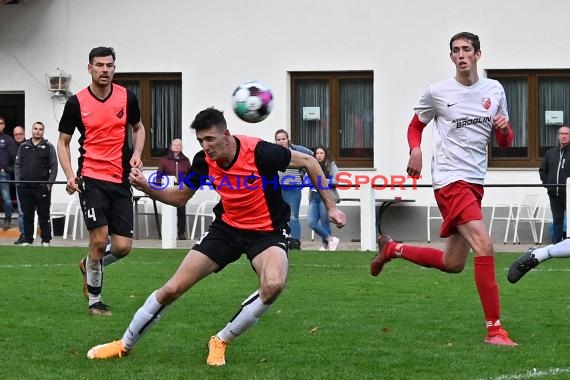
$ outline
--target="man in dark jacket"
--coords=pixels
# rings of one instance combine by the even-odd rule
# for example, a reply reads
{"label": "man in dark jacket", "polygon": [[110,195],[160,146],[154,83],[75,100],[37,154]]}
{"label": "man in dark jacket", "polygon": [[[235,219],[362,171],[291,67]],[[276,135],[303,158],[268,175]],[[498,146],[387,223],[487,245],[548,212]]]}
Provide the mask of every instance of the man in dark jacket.
{"label": "man in dark jacket", "polygon": [[[558,138],[559,146],[549,149],[545,154],[539,169],[540,178],[543,184],[566,184],[566,180],[570,175],[570,153],[569,149],[570,139],[570,127],[566,126],[561,126],[558,131]],[[566,189],[563,187],[547,187],[553,219],[553,224],[552,243],[555,244],[563,240],[564,236],[563,227],[566,208]]]}
{"label": "man in dark jacket", "polygon": [[[25,243],[24,224],[24,216],[21,208],[19,199],[17,199],[18,211],[17,209],[18,215],[18,226],[20,234],[19,238],[13,243],[17,245]],[[25,142],[26,138],[25,137],[25,130],[23,126],[19,126],[14,127],[12,134],[13,134],[13,138],[18,148],[21,144]],[[15,184],[11,190],[11,192],[16,195],[16,198],[18,198]],[[15,172],[14,174],[14,180],[15,178]]]}
{"label": "man in dark jacket", "polygon": [[[0,116],[0,180],[7,181],[11,180],[11,174],[13,171],[14,160],[17,150],[17,146],[12,137],[3,132],[6,126],[6,123],[4,117]],[[10,192],[10,183],[8,182],[0,183],[0,192],[3,203],[4,211],[4,223],[1,228],[6,231],[10,228],[11,220],[11,216],[13,211],[12,198]]]}
{"label": "man in dark jacket", "polygon": [[[21,144],[19,148],[15,163],[15,177],[17,181],[41,181],[52,182],[56,179],[58,168],[57,154],[53,145],[43,138],[45,125],[41,122],[35,122],[32,128],[32,138]],[[52,236],[52,229],[50,219],[51,193],[52,184],[23,183],[17,185],[18,196],[24,217],[24,227],[25,241],[20,245],[24,246],[33,243],[34,221],[36,210],[41,231],[42,246],[49,247]]]}
{"label": "man in dark jacket", "polygon": [[[178,178],[184,178],[191,166],[189,158],[182,153],[182,139],[174,139],[171,144],[170,151],[166,156],[161,159],[157,172],[157,182],[161,184],[162,176],[175,176],[177,179],[174,185],[178,185]],[[178,240],[186,240],[186,207],[177,207],[177,224]]]}

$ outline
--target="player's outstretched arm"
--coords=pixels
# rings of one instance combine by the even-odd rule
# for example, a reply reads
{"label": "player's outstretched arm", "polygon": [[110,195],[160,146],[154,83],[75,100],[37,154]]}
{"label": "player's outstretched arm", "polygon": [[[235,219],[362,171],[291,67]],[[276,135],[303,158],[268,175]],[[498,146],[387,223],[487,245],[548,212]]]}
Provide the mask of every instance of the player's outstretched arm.
{"label": "player's outstretched arm", "polygon": [[129,181],[132,186],[148,195],[152,198],[161,202],[167,204],[177,207],[184,207],[189,199],[194,195],[195,191],[185,186],[181,190],[177,187],[166,187],[166,188],[150,186],[142,171],[137,168],[132,168],[129,177]]}
{"label": "player's outstretched arm", "polygon": [[340,228],[344,226],[346,222],[346,215],[338,208],[328,187],[328,180],[325,176],[317,160],[312,156],[295,151],[291,151],[291,158],[290,167],[303,167],[306,171],[315,187],[319,193],[327,210],[329,220]]}

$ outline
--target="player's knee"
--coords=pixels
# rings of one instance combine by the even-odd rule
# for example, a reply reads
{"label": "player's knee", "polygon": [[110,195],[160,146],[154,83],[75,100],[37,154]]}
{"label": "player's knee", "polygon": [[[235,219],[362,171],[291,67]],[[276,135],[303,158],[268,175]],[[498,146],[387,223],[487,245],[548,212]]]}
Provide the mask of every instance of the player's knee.
{"label": "player's knee", "polygon": [[101,256],[103,255],[106,249],[107,242],[105,241],[100,241],[96,240],[98,241],[91,241],[90,244],[91,248],[92,248],[101,254]]}
{"label": "player's knee", "polygon": [[158,300],[161,304],[166,305],[170,304],[180,297],[184,293],[185,289],[173,283],[169,282],[162,287],[159,291],[157,297]]}
{"label": "player's knee", "polygon": [[262,301],[266,304],[272,304],[278,297],[283,290],[285,286],[285,280],[277,279],[267,281],[261,285],[261,290],[260,294]]}
{"label": "player's knee", "polygon": [[445,257],[443,263],[444,261],[444,266],[446,274],[447,273],[459,273],[463,272],[464,269],[466,264],[466,260],[462,260],[457,258],[453,258]]}
{"label": "player's knee", "polygon": [[118,248],[112,247],[111,249],[111,253],[115,256],[120,258],[124,258],[126,256],[130,253],[131,248],[130,246],[128,247],[116,247]]}
{"label": "player's knee", "polygon": [[119,240],[117,241],[113,241],[111,245],[111,253],[115,256],[122,258],[126,256],[130,253],[132,246],[133,245],[129,242],[123,242]]}
{"label": "player's knee", "polygon": [[445,268],[447,273],[462,273],[465,267],[465,263],[452,263],[450,264],[446,264]]}

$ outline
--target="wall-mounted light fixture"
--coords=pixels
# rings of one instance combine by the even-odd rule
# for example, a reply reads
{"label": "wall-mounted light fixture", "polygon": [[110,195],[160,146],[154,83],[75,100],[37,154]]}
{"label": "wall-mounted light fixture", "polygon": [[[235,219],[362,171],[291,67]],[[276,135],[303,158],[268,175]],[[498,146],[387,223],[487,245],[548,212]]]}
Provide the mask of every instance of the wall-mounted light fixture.
{"label": "wall-mounted light fixture", "polygon": [[47,79],[48,83],[48,89],[54,93],[53,97],[58,97],[63,96],[67,97],[69,84],[71,78],[71,74],[67,74],[61,69],[57,68],[58,73],[54,74],[46,74]]}

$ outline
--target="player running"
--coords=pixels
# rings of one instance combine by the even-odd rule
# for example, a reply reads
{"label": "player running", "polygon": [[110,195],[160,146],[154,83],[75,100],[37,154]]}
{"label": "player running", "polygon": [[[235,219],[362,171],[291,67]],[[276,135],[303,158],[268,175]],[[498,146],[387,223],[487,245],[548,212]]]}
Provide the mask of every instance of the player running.
{"label": "player running", "polygon": [[443,218],[440,236],[447,238],[445,251],[427,247],[420,247],[397,243],[387,236],[378,236],[378,253],[370,265],[371,275],[376,276],[382,271],[384,264],[395,258],[401,258],[424,267],[435,268],[448,273],[463,272],[470,249],[474,251],[474,267],[475,281],[482,305],[487,331],[484,342],[494,345],[516,346],[500,323],[500,307],[498,287],[496,280],[493,245],[482,219],[481,204],[483,193],[483,185],[487,168],[487,147],[493,132],[500,147],[508,147],[512,142],[514,135],[508,120],[507,103],[503,87],[497,81],[478,77],[477,62],[481,56],[479,36],[462,31],[450,39],[450,57],[456,68],[455,78],[430,85],[415,108],[415,114],[408,128],[408,139],[410,151],[407,173],[411,176],[420,176],[422,168],[422,153],[420,148],[422,133],[427,124],[433,120],[433,149],[432,174],[435,197]]}
{"label": "player running", "polygon": [[[144,147],[145,131],[141,120],[137,97],[134,93],[121,86],[112,83],[115,70],[115,51],[109,47],[98,47],[90,50],[88,70],[92,78],[92,83],[67,100],[59,126],[60,133],[57,148],[60,164],[67,178],[66,190],[69,195],[78,192],[84,219],[89,233],[89,248],[87,257],[80,261],[79,267],[83,276],[83,292],[88,301],[88,311],[91,316],[109,316],[113,314],[108,305],[104,304],[101,296],[103,284],[103,267],[127,256],[131,250],[133,237],[133,206],[131,189],[128,179],[131,167],[142,168],[141,153]],[[73,133],[77,128],[79,132],[80,155],[77,175],[73,170],[71,162],[70,144]],[[131,125],[133,141],[131,147],[127,139]],[[111,235],[111,245],[108,245],[108,235]]]}

